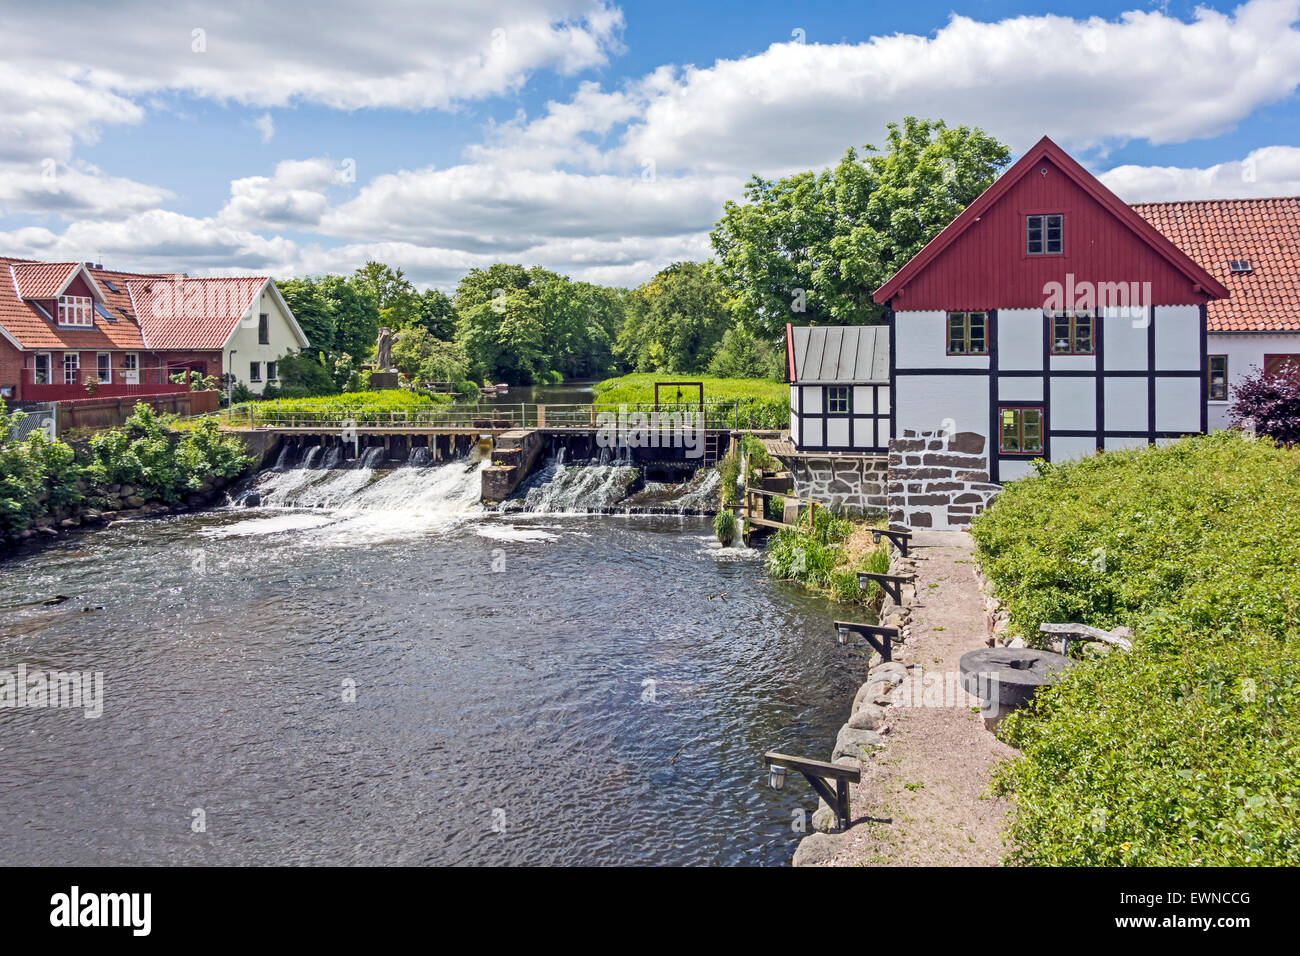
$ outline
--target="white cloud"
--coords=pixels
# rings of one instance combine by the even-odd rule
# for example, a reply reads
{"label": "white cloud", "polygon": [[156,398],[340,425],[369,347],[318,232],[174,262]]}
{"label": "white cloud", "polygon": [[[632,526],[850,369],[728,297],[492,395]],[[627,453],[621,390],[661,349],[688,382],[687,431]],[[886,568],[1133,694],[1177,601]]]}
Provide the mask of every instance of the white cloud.
{"label": "white cloud", "polygon": [[231,182],[229,200],[216,218],[225,225],[248,229],[285,228],[298,230],[316,228],[328,207],[327,189],[348,183],[353,173],[348,161],[336,162],[326,157],[304,160],[286,160],[277,164],[273,175],[242,178]]}
{"label": "white cloud", "polygon": [[1278,145],[1254,150],[1241,160],[1228,161],[1203,168],[1125,165],[1116,167],[1098,176],[1108,187],[1127,202],[1170,201],[1200,199],[1266,197],[1300,195],[1300,147]]}
{"label": "white cloud", "polygon": [[258,132],[262,143],[266,144],[270,142],[274,135],[275,131],[274,118],[268,113],[263,113],[252,121],[253,126]]}
{"label": "white cloud", "polygon": [[38,162],[16,163],[0,163],[0,207],[6,214],[58,215],[66,219],[113,219],[154,208],[173,196],[167,189],[104,174],[98,169],[87,164],[61,164],[50,158]]}

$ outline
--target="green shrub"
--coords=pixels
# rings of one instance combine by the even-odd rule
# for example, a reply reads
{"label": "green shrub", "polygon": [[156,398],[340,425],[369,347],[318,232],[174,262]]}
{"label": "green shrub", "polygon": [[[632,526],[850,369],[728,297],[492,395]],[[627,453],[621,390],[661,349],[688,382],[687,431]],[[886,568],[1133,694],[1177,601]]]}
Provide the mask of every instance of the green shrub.
{"label": "green shrub", "polygon": [[1010,861],[1031,864],[1227,865],[1300,862],[1300,835],[1295,804],[1300,778],[1300,663],[1294,637],[1300,606],[1300,452],[1222,432],[1174,443],[1041,467],[1036,474],[1011,483],[972,525],[979,561],[1011,615],[1013,631],[1032,636],[1041,622],[1077,621],[1104,628],[1127,624],[1137,632],[1133,651],[1078,664],[1055,687],[1037,696],[1033,708],[1009,717],[1004,732],[1024,753],[998,770],[997,787],[1015,798]]}
{"label": "green shrub", "polygon": [[714,522],[714,528],[718,541],[725,547],[729,547],[735,539],[737,528],[737,524],[734,513],[724,507],[717,512]]}

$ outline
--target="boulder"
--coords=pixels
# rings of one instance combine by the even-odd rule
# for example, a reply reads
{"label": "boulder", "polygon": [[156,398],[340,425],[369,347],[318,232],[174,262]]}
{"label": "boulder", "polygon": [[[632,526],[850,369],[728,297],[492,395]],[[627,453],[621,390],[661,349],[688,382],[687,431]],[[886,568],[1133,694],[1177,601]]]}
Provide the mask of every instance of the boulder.
{"label": "boulder", "polygon": [[875,731],[880,729],[885,720],[885,711],[881,707],[864,700],[849,719],[845,726],[851,729]]}
{"label": "boulder", "polygon": [[869,730],[854,729],[844,725],[838,734],[832,756],[833,761],[843,757],[849,757],[857,759],[865,759],[878,748],[883,746],[883,738],[876,732]]}
{"label": "boulder", "polygon": [[[145,499],[138,495],[134,494],[132,489],[132,493],[123,495],[124,504],[131,508],[138,508],[143,507],[146,503]],[[124,486],[124,488],[130,486]]]}
{"label": "boulder", "polygon": [[796,867],[825,865],[837,857],[845,848],[845,838],[843,834],[835,834],[820,832],[814,832],[803,838],[796,849],[791,864]]}

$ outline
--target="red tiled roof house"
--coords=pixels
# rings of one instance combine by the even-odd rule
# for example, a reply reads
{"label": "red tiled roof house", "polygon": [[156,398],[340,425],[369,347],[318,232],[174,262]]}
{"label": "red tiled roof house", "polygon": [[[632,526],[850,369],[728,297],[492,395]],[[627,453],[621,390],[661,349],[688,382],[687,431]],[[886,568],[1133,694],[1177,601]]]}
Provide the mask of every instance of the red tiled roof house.
{"label": "red tiled roof house", "polygon": [[0,257],[0,397],[9,402],[77,401],[93,398],[164,394],[186,390],[188,386],[171,382],[171,375],[189,370],[220,378],[227,370],[257,393],[276,378],[276,360],[309,345],[306,338],[270,277],[190,278],[180,274],[143,274],[120,272],[80,262],[50,263]]}
{"label": "red tiled roof house", "polygon": [[1300,363],[1300,197],[1193,201],[1135,204],[1133,209],[1230,290],[1230,297],[1210,301],[1207,306],[1208,427],[1227,428],[1233,387],[1258,369],[1271,370],[1289,359]]}

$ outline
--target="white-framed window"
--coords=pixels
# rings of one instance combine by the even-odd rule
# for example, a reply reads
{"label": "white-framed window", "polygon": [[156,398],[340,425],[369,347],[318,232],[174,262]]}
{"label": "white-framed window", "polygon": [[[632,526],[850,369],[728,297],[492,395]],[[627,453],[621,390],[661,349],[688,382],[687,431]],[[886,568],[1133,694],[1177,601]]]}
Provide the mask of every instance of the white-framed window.
{"label": "white-framed window", "polygon": [[269,344],[269,315],[264,313],[259,314],[258,335],[258,343],[264,345]]}
{"label": "white-framed window", "polygon": [[124,384],[139,384],[139,374],[138,353],[124,353],[122,357],[122,380]]}
{"label": "white-framed window", "polygon": [[250,363],[250,373],[249,378],[250,382],[261,382],[261,363],[256,361]]}
{"label": "white-framed window", "polygon": [[93,317],[92,298],[88,296],[61,296],[58,301],[58,321],[59,325],[88,327],[93,326]]}
{"label": "white-framed window", "polygon": [[74,385],[78,384],[80,363],[79,362],[80,358],[79,353],[71,352],[65,352],[63,355],[62,365],[63,371],[63,385]]}
{"label": "white-framed window", "polygon": [[40,385],[52,384],[51,379],[52,361],[51,352],[35,353],[33,367],[33,384]]}
{"label": "white-framed window", "polygon": [[109,384],[112,380],[111,353],[105,352],[98,352],[96,358],[96,376],[101,384]]}

